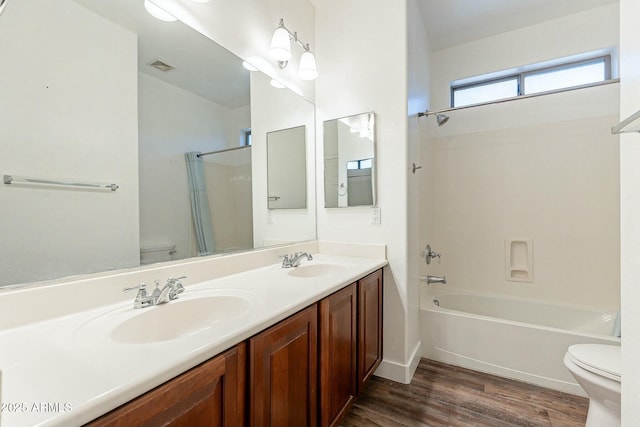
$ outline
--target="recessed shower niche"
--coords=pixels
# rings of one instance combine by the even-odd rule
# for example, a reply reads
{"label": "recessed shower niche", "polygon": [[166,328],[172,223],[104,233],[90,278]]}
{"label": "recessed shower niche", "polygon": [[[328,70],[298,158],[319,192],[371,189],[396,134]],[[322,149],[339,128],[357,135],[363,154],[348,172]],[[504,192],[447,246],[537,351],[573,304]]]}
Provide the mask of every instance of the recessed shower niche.
{"label": "recessed shower niche", "polygon": [[507,281],[526,282],[533,283],[533,239],[512,239],[505,239],[505,251],[506,265],[505,272]]}

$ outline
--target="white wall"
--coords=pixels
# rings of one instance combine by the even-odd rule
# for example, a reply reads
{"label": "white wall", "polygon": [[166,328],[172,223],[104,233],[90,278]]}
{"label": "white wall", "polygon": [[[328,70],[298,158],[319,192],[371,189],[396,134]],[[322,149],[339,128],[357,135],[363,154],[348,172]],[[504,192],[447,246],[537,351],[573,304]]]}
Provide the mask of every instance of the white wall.
{"label": "white wall", "polygon": [[[145,248],[172,245],[176,245],[176,258],[195,256],[193,252],[193,233],[184,153],[194,151],[206,152],[239,146],[237,135],[242,128],[250,127],[249,109],[232,110],[214,103],[190,92],[178,88],[141,72],[139,78],[139,109],[140,137],[139,143],[140,163],[140,224],[141,246]],[[215,206],[211,214],[215,218],[217,214]],[[165,252],[148,255],[166,256]],[[168,258],[153,259],[157,261]]]}
{"label": "white wall", "polygon": [[[640,134],[623,134],[620,139],[621,183],[621,278],[623,343],[622,344],[622,425],[627,426],[640,425],[640,348],[640,289],[638,285],[640,278]],[[640,109],[640,28],[637,23],[637,18],[640,14],[640,3],[635,0],[620,0],[620,53],[621,99],[620,118],[624,119]]]}
{"label": "white wall", "polygon": [[[423,162],[430,167],[433,199],[424,206],[423,234],[434,250],[442,253],[442,263],[421,264],[423,274],[447,275],[448,288],[503,294],[550,301],[594,306],[614,310],[619,307],[619,154],[617,138],[610,135],[609,127],[615,123],[619,107],[619,84],[602,86],[506,103],[449,112],[450,120],[438,129],[433,117],[421,118],[429,151],[423,154]],[[449,81],[465,77],[605,48],[618,48],[618,5],[613,4],[582,13],[435,52],[432,90],[435,109],[448,106]],[[505,277],[505,242],[509,238],[533,239],[533,283],[507,281]],[[578,39],[566,32],[589,27],[589,35]],[[548,47],[537,43],[551,38],[556,41]]]}
{"label": "white wall", "polygon": [[[481,132],[454,135],[433,139],[433,212],[434,230],[428,238],[434,249],[442,254],[442,262],[423,267],[426,274],[446,275],[449,289],[461,289],[618,310],[620,304],[619,283],[619,156],[617,138],[610,135],[610,127],[618,116],[610,115]],[[533,239],[533,284],[506,280],[505,239]],[[452,114],[450,121],[462,120]],[[549,99],[548,108],[553,108],[553,101]],[[530,110],[523,106],[523,114]],[[488,120],[488,115],[477,112]]]}
{"label": "white wall", "polygon": [[0,116],[0,172],[10,174],[82,181],[116,183],[120,187],[116,192],[39,187],[31,185],[0,185],[1,232],[3,243],[0,247],[0,284],[9,284],[138,265],[139,259],[136,95],[137,91],[137,45],[135,35],[98,17],[72,2],[56,0],[14,1],[3,13],[0,28],[0,55],[4,64],[0,86],[0,98],[3,104]]}
{"label": "white wall", "polygon": [[[377,2],[374,8],[367,0],[326,0],[316,5],[316,33],[318,66],[320,73],[316,86],[317,124],[328,120],[372,111],[376,112],[376,153],[378,206],[381,210],[381,224],[371,225],[371,208],[350,208],[324,209],[324,200],[319,196],[318,223],[318,238],[322,240],[387,244],[389,268],[385,269],[384,286],[384,360],[377,374],[401,381],[409,381],[412,371],[412,356],[418,345],[417,323],[410,325],[412,306],[417,299],[412,296],[415,283],[410,285],[408,280],[407,225],[407,43],[406,39],[407,13],[405,2]],[[317,143],[317,164],[322,166],[322,127],[318,124]],[[324,195],[324,179],[321,171],[317,180],[318,195]]]}

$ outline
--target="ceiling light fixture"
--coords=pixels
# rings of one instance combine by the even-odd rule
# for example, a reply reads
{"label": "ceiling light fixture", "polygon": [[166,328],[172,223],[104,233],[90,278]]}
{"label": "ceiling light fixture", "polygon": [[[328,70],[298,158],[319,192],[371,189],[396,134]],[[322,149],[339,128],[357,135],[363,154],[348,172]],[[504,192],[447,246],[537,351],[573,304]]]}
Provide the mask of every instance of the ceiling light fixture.
{"label": "ceiling light fixture", "polygon": [[[177,21],[177,18],[163,8],[159,6],[150,0],[144,0],[144,6],[148,13],[157,19],[164,21],[169,22]],[[206,3],[211,0],[193,0],[194,2],[201,3]],[[7,0],[0,0],[2,2]]]}
{"label": "ceiling light fixture", "polygon": [[303,53],[300,60],[298,75],[301,80],[312,80],[317,79],[318,75],[315,57],[311,51],[308,43],[306,44],[299,40],[296,32],[293,33],[285,27],[283,19],[280,19],[279,25],[274,32],[271,43],[270,52],[271,56],[279,63],[279,67],[283,69],[287,67],[288,63],[292,56],[291,51],[291,40],[304,49]]}
{"label": "ceiling light fixture", "polygon": [[144,0],[144,6],[148,13],[157,19],[168,22],[172,22],[177,20],[177,18],[159,6],[149,0]]}
{"label": "ceiling light fixture", "polygon": [[279,81],[275,79],[271,79],[270,81],[270,85],[275,88],[280,89],[282,89],[286,87],[284,84]]}
{"label": "ceiling light fixture", "polygon": [[246,70],[253,72],[258,71],[258,68],[256,67],[252,64],[246,61],[244,61],[243,60],[242,65]]}

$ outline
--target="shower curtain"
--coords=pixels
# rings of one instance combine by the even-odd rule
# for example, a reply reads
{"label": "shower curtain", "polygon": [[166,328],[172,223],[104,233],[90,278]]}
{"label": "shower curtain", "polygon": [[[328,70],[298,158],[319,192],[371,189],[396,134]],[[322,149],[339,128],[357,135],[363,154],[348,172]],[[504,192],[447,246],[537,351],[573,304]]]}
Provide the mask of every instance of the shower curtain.
{"label": "shower curtain", "polygon": [[188,181],[192,215],[196,237],[198,255],[209,255],[215,253],[215,244],[213,232],[212,219],[206,188],[203,162],[196,152],[185,153]]}

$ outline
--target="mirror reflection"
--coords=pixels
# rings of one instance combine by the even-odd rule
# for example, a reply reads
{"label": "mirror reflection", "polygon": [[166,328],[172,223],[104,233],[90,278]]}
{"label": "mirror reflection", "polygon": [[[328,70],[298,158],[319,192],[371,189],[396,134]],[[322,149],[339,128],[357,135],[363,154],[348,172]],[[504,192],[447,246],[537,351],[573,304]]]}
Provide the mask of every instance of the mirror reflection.
{"label": "mirror reflection", "polygon": [[[314,142],[315,128],[315,115],[314,106],[303,98],[288,90],[274,88],[271,84],[271,79],[262,73],[251,73],[251,90],[252,98],[251,107],[252,129],[252,173],[253,179],[254,245],[259,246],[280,244],[294,241],[316,239],[315,218],[315,180],[306,178],[315,176],[315,146]],[[306,151],[306,159],[298,158],[295,162],[304,160],[305,166],[298,165],[298,169],[307,171],[301,174],[299,185],[303,184],[305,189],[303,199],[305,208],[269,209],[269,167],[268,162],[281,165],[293,161],[289,157],[289,153],[281,153],[285,159],[274,158],[275,153],[268,153],[268,136],[289,129],[296,129],[300,132],[304,131],[304,136],[300,135],[297,139],[304,142],[304,147],[297,146],[297,151]],[[297,187],[298,199],[302,193],[301,187]]]}
{"label": "mirror reflection", "polygon": [[306,137],[305,125],[293,128],[281,130],[268,133],[267,138],[268,190],[268,209],[299,209],[306,208]]}
{"label": "mirror reflection", "polygon": [[371,112],[332,120],[324,121],[325,208],[361,206],[375,206],[375,114]]}
{"label": "mirror reflection", "polygon": [[[0,247],[0,287],[197,256],[222,253],[267,245],[315,238],[315,216],[282,218],[269,222],[266,217],[267,207],[256,199],[266,200],[266,138],[251,139],[255,119],[262,133],[281,127],[277,115],[307,114],[313,121],[313,105],[286,89],[250,89],[267,77],[259,73],[250,73],[241,66],[241,59],[180,22],[160,22],[145,11],[142,0],[32,0],[14,3],[3,12],[0,40],[21,40],[17,43],[0,44],[4,65],[0,97],[4,101],[0,124],[0,173],[78,181],[116,183],[117,191],[17,183],[0,186],[0,204],[4,209],[0,233],[9,244]],[[267,111],[268,100],[286,92],[306,106],[301,111]],[[194,193],[205,194],[209,213],[194,210]],[[188,166],[193,156],[200,179],[193,181]]]}

